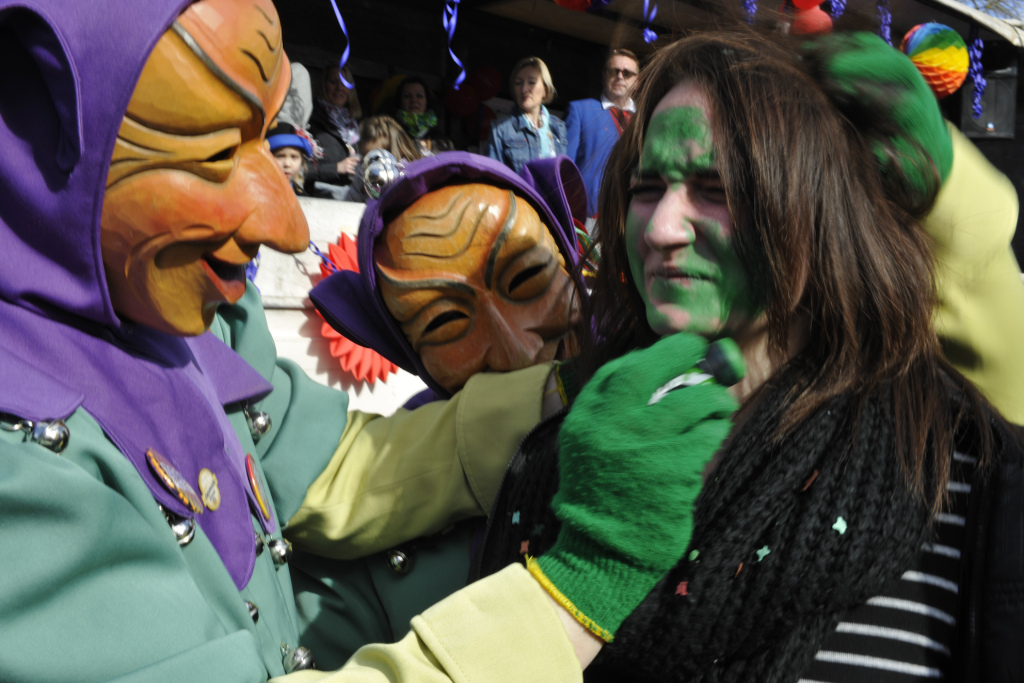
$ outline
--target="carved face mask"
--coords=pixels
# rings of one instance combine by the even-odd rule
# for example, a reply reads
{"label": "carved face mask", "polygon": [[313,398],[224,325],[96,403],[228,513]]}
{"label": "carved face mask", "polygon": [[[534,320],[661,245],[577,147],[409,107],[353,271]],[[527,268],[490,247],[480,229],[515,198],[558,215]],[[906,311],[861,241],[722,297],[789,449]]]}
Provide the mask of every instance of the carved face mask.
{"label": "carved face mask", "polygon": [[108,176],[101,222],[101,242],[106,278],[115,311],[123,318],[172,334],[197,335],[207,329],[220,302],[235,303],[245,291],[244,265],[255,256],[261,243],[288,253],[306,249],[309,230],[294,195],[263,139],[287,92],[290,70],[283,51],[280,22],[270,1],[203,0],[190,6],[160,39],[143,69],[119,131]]}
{"label": "carved face mask", "polygon": [[511,371],[562,357],[575,300],[575,290],[563,258],[549,230],[529,203],[508,190],[479,183],[442,188],[424,195],[388,225],[375,247],[374,255],[383,300],[432,378],[453,394],[475,373],[486,371]]}

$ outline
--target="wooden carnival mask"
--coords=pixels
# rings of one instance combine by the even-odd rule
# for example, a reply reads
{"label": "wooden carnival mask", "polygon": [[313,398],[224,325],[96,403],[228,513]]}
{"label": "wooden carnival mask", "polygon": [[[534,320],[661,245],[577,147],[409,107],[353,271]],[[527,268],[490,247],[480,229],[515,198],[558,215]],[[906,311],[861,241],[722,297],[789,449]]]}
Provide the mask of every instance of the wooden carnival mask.
{"label": "wooden carnival mask", "polygon": [[101,243],[106,277],[114,308],[121,317],[173,334],[196,335],[207,329],[220,302],[235,303],[245,292],[244,264],[254,258],[261,243],[283,252],[300,252],[308,244],[308,228],[294,195],[263,139],[288,90],[290,71],[277,14],[270,0],[203,0],[190,6],[159,40],[144,67],[120,127],[107,180],[101,223]]}
{"label": "wooden carnival mask", "polygon": [[482,184],[469,184],[443,188],[424,195],[389,224],[373,250],[383,300],[432,378],[453,394],[476,372],[513,370],[563,357],[576,291],[556,242],[534,208],[510,190]]}

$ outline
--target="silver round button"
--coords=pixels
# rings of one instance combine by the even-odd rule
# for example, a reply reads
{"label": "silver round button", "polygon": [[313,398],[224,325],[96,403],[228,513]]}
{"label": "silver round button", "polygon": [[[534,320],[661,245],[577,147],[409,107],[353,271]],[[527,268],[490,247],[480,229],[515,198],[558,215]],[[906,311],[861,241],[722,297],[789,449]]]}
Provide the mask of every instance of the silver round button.
{"label": "silver round button", "polygon": [[259,617],[259,610],[257,606],[253,602],[249,601],[245,601],[245,605],[247,608],[252,619],[254,624],[258,623]]}
{"label": "silver round button", "polygon": [[192,518],[182,517],[177,515],[161,505],[158,505],[165,518],[170,526],[178,544],[183,547],[188,545],[194,538],[196,529],[196,523]]}
{"label": "silver round button", "polygon": [[283,664],[286,673],[292,673],[296,671],[311,669],[315,667],[315,662],[311,650],[304,646],[299,646],[294,650],[284,655]]}
{"label": "silver round button", "polygon": [[254,441],[257,441],[270,430],[272,423],[270,416],[264,412],[245,408],[244,413],[248,422],[251,435]]}
{"label": "silver round button", "polygon": [[292,553],[292,544],[288,541],[284,539],[273,539],[267,544],[275,565],[281,566],[287,563],[291,557]]}
{"label": "silver round button", "polygon": [[390,569],[397,574],[404,575],[410,571],[412,562],[410,557],[403,550],[394,549],[387,552],[387,562]]}
{"label": "silver round button", "polygon": [[57,420],[50,422],[40,422],[35,424],[32,431],[32,440],[36,442],[40,445],[56,453],[60,453],[65,449],[68,444],[70,435],[67,427],[62,420]]}

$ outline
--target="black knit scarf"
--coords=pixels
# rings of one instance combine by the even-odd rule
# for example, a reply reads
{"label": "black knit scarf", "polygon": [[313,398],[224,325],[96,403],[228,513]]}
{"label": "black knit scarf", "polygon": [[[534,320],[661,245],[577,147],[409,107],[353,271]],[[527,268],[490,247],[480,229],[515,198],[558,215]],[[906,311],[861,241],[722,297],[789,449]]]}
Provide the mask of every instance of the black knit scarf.
{"label": "black knit scarf", "polygon": [[[849,397],[837,397],[804,422],[780,444],[771,439],[790,399],[792,383],[785,375],[766,388],[760,405],[736,436],[696,502],[694,537],[687,555],[649,595],[586,672],[586,681],[796,681],[845,612],[884,591],[910,564],[928,534],[928,507],[908,492],[903,472],[893,452],[895,438],[891,400],[885,387],[856,407]],[[545,435],[542,430],[524,443],[505,478],[483,547],[479,573],[486,574],[522,557],[521,553],[539,554],[553,543],[559,526],[547,506],[557,487],[557,453],[553,430]]]}

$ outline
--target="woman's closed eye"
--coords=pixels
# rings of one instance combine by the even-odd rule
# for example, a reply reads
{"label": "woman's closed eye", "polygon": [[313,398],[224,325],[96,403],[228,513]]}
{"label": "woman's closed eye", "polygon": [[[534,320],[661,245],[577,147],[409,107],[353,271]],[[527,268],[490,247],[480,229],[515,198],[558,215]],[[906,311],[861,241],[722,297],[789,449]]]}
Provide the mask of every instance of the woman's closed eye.
{"label": "woman's closed eye", "polygon": [[659,179],[646,178],[635,181],[630,185],[627,192],[631,200],[641,202],[657,202],[665,192],[667,184]]}
{"label": "woman's closed eye", "polygon": [[724,185],[720,177],[717,174],[704,176],[696,176],[690,182],[694,191],[698,196],[706,201],[717,204],[726,204],[727,197]]}

